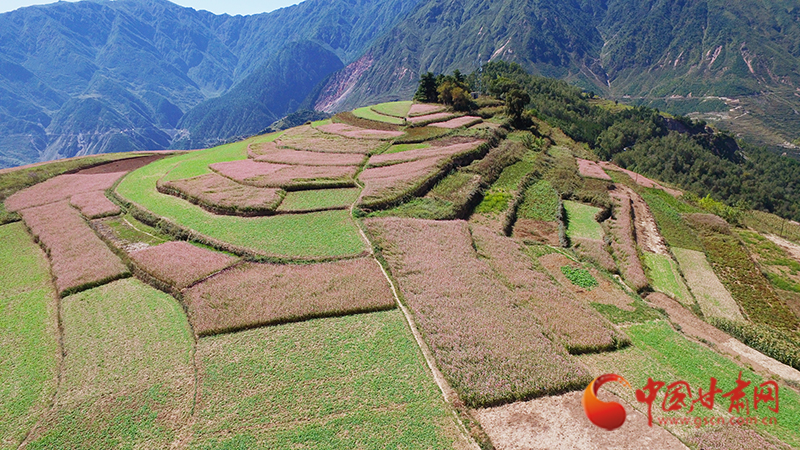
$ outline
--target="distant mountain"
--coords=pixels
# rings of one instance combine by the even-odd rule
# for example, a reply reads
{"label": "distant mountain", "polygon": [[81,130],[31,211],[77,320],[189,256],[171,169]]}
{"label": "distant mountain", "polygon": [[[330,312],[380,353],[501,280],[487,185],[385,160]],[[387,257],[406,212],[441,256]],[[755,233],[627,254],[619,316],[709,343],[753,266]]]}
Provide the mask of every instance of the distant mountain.
{"label": "distant mountain", "polygon": [[[357,58],[375,39],[415,7],[418,0],[311,0],[266,14],[232,17],[181,7],[164,0],[71,1],[25,8],[0,15],[0,167],[85,154],[136,149],[159,149],[174,145],[202,146],[265,127],[297,107],[320,80]],[[236,118],[248,117],[253,126],[228,127]],[[229,118],[201,118],[202,112],[217,115],[224,109]],[[260,103],[236,101],[252,95],[261,99]],[[222,96],[226,103],[205,101]],[[281,93],[273,102],[271,93]],[[199,105],[200,110],[184,116]]]}
{"label": "distant mountain", "polygon": [[449,72],[455,69],[470,72],[489,60],[515,61],[532,73],[565,79],[579,86],[613,98],[685,113],[708,113],[735,129],[762,135],[764,143],[777,144],[800,137],[800,5],[794,0],[778,0],[769,2],[706,0],[669,1],[665,0],[428,0],[366,51],[365,56],[331,78],[315,102],[317,108],[332,111],[412,95],[419,74],[426,71]]}

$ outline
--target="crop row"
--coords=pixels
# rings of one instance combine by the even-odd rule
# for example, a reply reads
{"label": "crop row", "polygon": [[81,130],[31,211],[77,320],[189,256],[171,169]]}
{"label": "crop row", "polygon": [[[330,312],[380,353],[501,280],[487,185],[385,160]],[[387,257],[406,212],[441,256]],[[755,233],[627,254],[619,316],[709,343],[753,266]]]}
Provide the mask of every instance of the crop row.
{"label": "crop row", "polygon": [[241,184],[245,184],[260,188],[270,187],[288,190],[297,190],[318,188],[351,187],[356,186],[353,178],[357,170],[357,166],[306,166],[258,162],[248,159],[244,160],[215,163],[208,166],[214,171]]}
{"label": "crop row", "polygon": [[216,173],[209,173],[186,179],[158,182],[157,189],[161,193],[183,198],[215,214],[221,214],[243,216],[271,215],[281,202],[285,192],[278,188],[260,188],[239,183]]}
{"label": "crop row", "polygon": [[322,166],[334,165],[335,166],[345,166],[360,165],[365,161],[365,156],[355,153],[339,153],[299,150],[288,148],[280,148],[279,145],[283,141],[273,141],[275,142],[256,143],[248,145],[248,156],[255,161],[279,164],[294,164],[299,165]]}

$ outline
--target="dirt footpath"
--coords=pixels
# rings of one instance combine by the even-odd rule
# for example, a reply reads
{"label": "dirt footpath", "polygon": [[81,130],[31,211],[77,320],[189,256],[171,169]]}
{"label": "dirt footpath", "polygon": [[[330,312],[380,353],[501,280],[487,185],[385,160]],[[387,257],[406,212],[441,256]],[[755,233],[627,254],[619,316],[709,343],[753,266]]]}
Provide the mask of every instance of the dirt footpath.
{"label": "dirt footpath", "polygon": [[[647,417],[626,404],[627,420],[619,429],[607,431],[592,424],[586,417],[581,404],[582,391],[556,396],[546,397],[525,402],[519,402],[497,407],[478,410],[473,412],[490,438],[497,450],[532,450],[537,449],[562,450],[603,450],[610,449],[631,450],[652,449],[667,450],[688,449],[685,445],[673,435],[657,425],[649,428]],[[625,402],[607,391],[600,390],[600,396],[603,401]]]}

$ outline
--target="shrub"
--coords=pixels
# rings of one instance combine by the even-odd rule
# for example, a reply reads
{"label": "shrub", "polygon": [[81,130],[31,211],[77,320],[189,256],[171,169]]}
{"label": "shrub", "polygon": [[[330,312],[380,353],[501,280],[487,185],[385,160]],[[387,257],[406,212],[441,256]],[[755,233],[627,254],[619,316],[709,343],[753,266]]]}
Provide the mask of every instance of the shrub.
{"label": "shrub", "polygon": [[593,277],[589,271],[583,268],[574,268],[570,266],[564,266],[560,268],[562,272],[573,284],[586,289],[591,289],[599,284],[597,280]]}

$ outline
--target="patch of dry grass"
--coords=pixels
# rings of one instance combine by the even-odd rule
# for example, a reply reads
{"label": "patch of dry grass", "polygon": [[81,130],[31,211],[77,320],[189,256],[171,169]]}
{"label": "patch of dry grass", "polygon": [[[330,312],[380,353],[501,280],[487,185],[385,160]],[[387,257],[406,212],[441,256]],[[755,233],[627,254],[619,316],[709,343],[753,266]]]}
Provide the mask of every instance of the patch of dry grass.
{"label": "patch of dry grass", "polygon": [[23,219],[30,230],[46,250],[50,258],[57,288],[62,296],[111,281],[129,275],[128,270],[123,263],[92,230],[75,209],[70,206],[66,201],[20,210]]}
{"label": "patch of dry grass", "polygon": [[390,288],[376,263],[370,257],[336,262],[303,265],[245,264],[230,269],[193,286],[183,294],[195,332],[201,336],[267,325],[299,321],[317,317],[334,316],[395,308],[395,303]]}
{"label": "patch of dry grass", "polygon": [[440,369],[464,402],[471,407],[493,405],[585,387],[591,377],[587,371],[573,360],[563,348],[554,344],[542,334],[532,309],[520,306],[513,293],[499,280],[491,267],[475,253],[466,221],[441,222],[415,219],[388,218],[384,219],[366,219],[365,224],[398,282],[399,288],[432,352]]}

